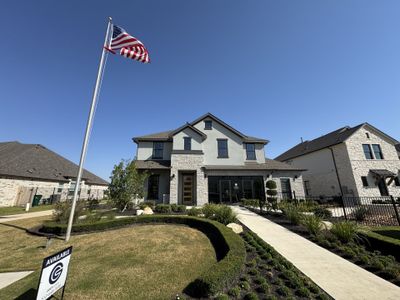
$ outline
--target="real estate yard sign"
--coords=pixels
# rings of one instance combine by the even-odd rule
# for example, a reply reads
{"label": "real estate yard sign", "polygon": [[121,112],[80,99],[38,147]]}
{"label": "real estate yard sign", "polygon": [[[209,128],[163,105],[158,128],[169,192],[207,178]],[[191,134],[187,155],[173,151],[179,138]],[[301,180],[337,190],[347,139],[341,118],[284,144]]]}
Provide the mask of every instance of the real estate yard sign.
{"label": "real estate yard sign", "polygon": [[68,268],[72,251],[72,246],[65,249],[44,259],[43,261],[40,279],[38,289],[36,300],[45,300],[49,298],[60,289],[65,287],[65,283],[67,278]]}

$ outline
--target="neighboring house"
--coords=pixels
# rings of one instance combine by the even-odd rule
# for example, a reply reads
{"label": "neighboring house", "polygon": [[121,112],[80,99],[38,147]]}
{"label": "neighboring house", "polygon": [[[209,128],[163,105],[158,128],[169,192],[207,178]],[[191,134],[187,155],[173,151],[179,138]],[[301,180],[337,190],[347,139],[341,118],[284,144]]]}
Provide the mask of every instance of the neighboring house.
{"label": "neighboring house", "polygon": [[304,194],[301,173],[301,169],[269,159],[265,158],[264,147],[269,141],[245,135],[209,113],[193,121],[182,126],[177,129],[133,138],[137,145],[137,160],[136,164],[138,169],[147,171],[150,175],[145,185],[146,191],[146,200],[154,200],[165,203],[176,203],[188,205],[202,205],[209,202],[236,202],[242,198],[252,199],[265,197],[265,182],[271,178],[277,182],[278,191],[288,197],[292,197],[294,191],[300,195]]}
{"label": "neighboring house", "polygon": [[[24,144],[17,142],[4,142],[0,144],[0,206],[7,206],[24,205],[32,202],[35,196],[45,199],[65,200],[73,195],[78,166],[70,161],[39,144]],[[83,171],[80,195],[81,199],[93,198],[102,199],[105,190],[108,186],[108,182],[97,176],[85,170]]]}
{"label": "neighboring house", "polygon": [[344,127],[313,140],[300,143],[276,158],[280,161],[285,162],[295,167],[308,169],[303,174],[306,195],[317,197],[324,196],[348,196],[371,197],[392,195],[396,197],[400,196],[400,184],[399,179],[400,161],[395,146],[399,142],[368,123],[364,123],[354,127]]}

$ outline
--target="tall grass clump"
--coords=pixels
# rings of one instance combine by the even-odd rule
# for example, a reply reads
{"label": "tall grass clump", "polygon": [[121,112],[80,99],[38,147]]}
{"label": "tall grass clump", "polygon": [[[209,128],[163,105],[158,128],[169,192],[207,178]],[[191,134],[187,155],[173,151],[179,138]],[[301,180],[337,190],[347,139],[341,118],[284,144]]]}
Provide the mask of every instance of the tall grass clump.
{"label": "tall grass clump", "polygon": [[358,237],[357,230],[358,228],[356,222],[345,221],[344,222],[334,223],[331,229],[331,233],[333,233],[341,242],[346,243],[356,240]]}
{"label": "tall grass clump", "polygon": [[284,209],[284,213],[286,217],[287,217],[291,224],[295,225],[299,225],[301,223],[302,215],[301,213],[296,206],[292,205],[289,205]]}
{"label": "tall grass clump", "polygon": [[301,223],[305,226],[308,232],[313,235],[317,235],[321,230],[321,220],[318,216],[312,215],[306,215],[308,216],[303,216]]}

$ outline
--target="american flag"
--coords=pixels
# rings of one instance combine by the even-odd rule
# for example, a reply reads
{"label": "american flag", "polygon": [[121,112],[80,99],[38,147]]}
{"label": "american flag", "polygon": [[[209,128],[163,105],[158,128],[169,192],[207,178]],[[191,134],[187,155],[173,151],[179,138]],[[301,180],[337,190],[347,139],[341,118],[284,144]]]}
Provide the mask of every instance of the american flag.
{"label": "american flag", "polygon": [[111,42],[111,50],[120,50],[120,55],[125,56],[123,57],[129,58],[145,63],[149,63],[150,61],[148,52],[143,43],[127,33],[124,29],[118,26],[113,25],[113,32]]}

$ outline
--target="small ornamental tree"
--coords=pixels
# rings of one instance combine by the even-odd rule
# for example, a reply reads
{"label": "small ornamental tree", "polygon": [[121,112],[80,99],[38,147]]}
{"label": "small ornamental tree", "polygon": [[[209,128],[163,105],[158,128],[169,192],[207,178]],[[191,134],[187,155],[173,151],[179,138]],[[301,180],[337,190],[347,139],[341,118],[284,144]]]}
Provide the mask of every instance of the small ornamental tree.
{"label": "small ornamental tree", "polygon": [[277,188],[276,182],[273,180],[269,180],[266,182],[267,194],[267,198],[268,206],[272,208],[273,209],[277,209],[277,197],[276,199],[277,192],[276,188]]}
{"label": "small ornamental tree", "polygon": [[140,172],[136,169],[135,160],[132,161],[122,160],[118,165],[115,165],[111,176],[110,175],[111,182],[109,186],[108,193],[111,201],[119,210],[124,211],[133,200],[137,198],[144,198],[144,183],[147,178],[148,174],[144,172]]}

